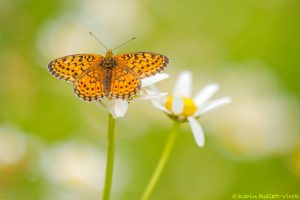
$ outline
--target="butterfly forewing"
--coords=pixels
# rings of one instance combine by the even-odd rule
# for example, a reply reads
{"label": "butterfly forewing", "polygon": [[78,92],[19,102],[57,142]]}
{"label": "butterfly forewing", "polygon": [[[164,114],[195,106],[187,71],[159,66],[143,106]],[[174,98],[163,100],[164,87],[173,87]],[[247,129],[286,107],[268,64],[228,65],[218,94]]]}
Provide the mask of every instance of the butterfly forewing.
{"label": "butterfly forewing", "polygon": [[48,64],[48,68],[51,74],[60,79],[73,82],[74,81],[83,73],[88,69],[93,66],[97,65],[97,63],[100,63],[103,58],[101,55],[93,54],[77,54],[75,55],[71,55],[59,58],[52,61]]}
{"label": "butterfly forewing", "polygon": [[146,77],[151,76],[161,71],[166,67],[169,62],[169,59],[165,56],[160,54],[149,52],[136,52],[134,53],[120,54],[115,56],[115,58],[120,65],[124,65],[125,66],[137,76],[137,78],[141,79]]}

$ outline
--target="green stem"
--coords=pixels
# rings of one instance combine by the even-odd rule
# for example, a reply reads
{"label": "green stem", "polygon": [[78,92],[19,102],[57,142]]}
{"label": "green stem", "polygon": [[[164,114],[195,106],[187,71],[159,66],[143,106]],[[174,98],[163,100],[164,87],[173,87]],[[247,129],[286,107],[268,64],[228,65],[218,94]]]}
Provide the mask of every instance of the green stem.
{"label": "green stem", "polygon": [[173,148],[175,141],[177,137],[178,130],[180,123],[177,121],[175,121],[172,127],[167,140],[162,154],[154,172],[151,178],[141,199],[142,200],[148,200],[156,185],[168,160],[171,152]]}
{"label": "green stem", "polygon": [[115,120],[111,114],[109,114],[108,125],[108,133],[107,138],[108,136],[107,153],[106,172],[105,182],[104,186],[103,195],[103,200],[109,200],[110,198],[110,194],[112,182],[113,173],[114,159],[115,144],[114,139]]}

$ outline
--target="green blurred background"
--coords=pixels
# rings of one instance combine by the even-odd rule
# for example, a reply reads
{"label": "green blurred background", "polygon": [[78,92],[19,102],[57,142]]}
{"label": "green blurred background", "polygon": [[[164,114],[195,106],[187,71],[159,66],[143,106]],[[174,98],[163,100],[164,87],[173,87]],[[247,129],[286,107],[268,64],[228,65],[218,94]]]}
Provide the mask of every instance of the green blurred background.
{"label": "green blurred background", "polygon": [[[208,114],[200,120],[206,135],[206,144],[202,149],[196,146],[188,125],[183,125],[169,162],[153,194],[152,199],[196,200],[201,199],[211,200],[232,199],[233,194],[249,195],[268,194],[300,194],[300,149],[299,136],[300,108],[299,104],[300,92],[299,82],[300,66],[299,58],[300,48],[300,0],[236,0],[222,1],[188,0],[184,1],[134,0],[62,0],[43,1],[35,0],[0,0],[0,200],[50,200],[99,199],[104,177],[107,113],[104,109],[100,109],[93,103],[87,103],[77,99],[70,84],[56,79],[47,71],[47,63],[52,59],[74,53],[97,53],[102,54],[106,51],[87,33],[92,30],[107,46],[112,47],[134,36],[138,39],[119,49],[115,53],[134,51],[152,51],[167,55],[172,61],[166,71],[171,77],[157,85],[164,91],[172,92],[172,88],[180,71],[191,70],[194,78],[194,93],[206,84],[214,82],[221,84],[219,96],[232,96],[233,104]],[[149,102],[131,103],[125,118],[117,120],[116,137],[116,163],[112,199],[139,199],[153,171],[163,147],[171,122],[164,114],[153,108]]]}

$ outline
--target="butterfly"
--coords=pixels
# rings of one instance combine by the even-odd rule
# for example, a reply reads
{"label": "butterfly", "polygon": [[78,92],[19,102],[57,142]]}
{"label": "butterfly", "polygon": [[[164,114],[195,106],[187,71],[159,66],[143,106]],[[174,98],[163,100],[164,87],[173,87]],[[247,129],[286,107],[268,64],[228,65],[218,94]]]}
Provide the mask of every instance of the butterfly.
{"label": "butterfly", "polygon": [[66,56],[51,61],[48,65],[48,69],[53,76],[62,80],[72,82],[74,90],[78,97],[86,101],[97,101],[104,97],[113,98],[117,98],[125,100],[129,100],[133,98],[133,96],[137,95],[141,89],[141,79],[154,75],[166,68],[167,64],[169,63],[169,59],[165,56],[160,54],[149,52],[137,52],[114,55],[113,54],[112,50],[108,50],[104,56],[96,54],[78,54]]}

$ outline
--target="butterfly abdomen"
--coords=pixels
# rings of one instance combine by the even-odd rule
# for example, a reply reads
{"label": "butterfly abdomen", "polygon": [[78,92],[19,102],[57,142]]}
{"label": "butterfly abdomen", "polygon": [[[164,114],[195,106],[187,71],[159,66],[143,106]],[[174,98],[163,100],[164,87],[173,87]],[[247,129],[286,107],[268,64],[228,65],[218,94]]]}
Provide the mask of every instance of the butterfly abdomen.
{"label": "butterfly abdomen", "polygon": [[110,68],[105,68],[104,71],[104,83],[103,81],[104,87],[106,94],[108,94],[110,90],[111,82],[112,72]]}

